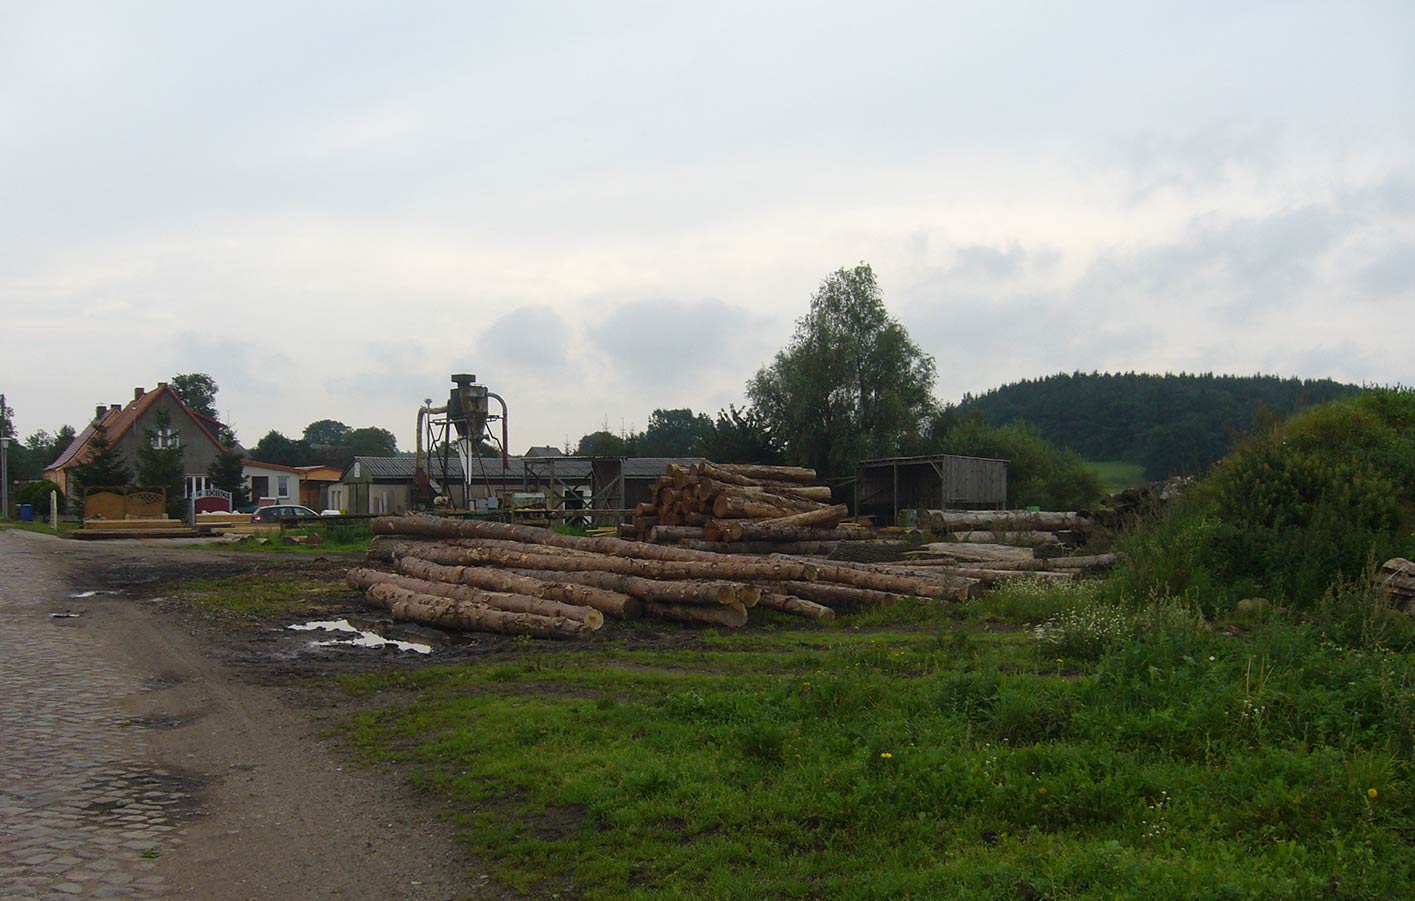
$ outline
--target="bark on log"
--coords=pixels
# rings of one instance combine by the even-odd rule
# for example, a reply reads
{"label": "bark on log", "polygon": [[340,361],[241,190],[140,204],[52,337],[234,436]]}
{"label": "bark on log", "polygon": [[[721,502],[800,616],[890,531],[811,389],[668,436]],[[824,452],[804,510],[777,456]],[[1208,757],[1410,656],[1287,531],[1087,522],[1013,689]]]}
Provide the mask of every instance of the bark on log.
{"label": "bark on log", "polygon": [[605,614],[624,619],[637,618],[642,612],[642,604],[626,593],[578,585],[566,585],[553,581],[516,575],[491,568],[441,564],[428,559],[415,556],[399,556],[394,565],[400,572],[413,577],[435,581],[456,582],[488,590],[516,593],[578,606],[586,606]]}
{"label": "bark on log", "polygon": [[536,578],[548,578],[575,586],[590,586],[624,594],[641,601],[668,603],[717,605],[739,603],[746,607],[754,606],[760,599],[761,591],[754,586],[744,583],[719,580],[684,580],[670,581],[650,579],[605,572],[561,572],[551,573],[535,570],[516,570],[515,573]]}
{"label": "bark on log", "polygon": [[761,597],[760,606],[788,614],[819,621],[826,621],[835,619],[835,613],[830,607],[810,600],[786,594],[774,592],[764,592]]}
{"label": "bark on log", "polygon": [[377,534],[398,534],[444,539],[461,537],[511,540],[531,544],[590,551],[595,553],[648,560],[679,561],[714,561],[718,555],[674,547],[607,537],[597,538],[559,534],[543,528],[488,521],[470,520],[459,521],[438,517],[418,515],[406,515],[397,517],[381,517],[372,521],[372,530]]}
{"label": "bark on log", "polygon": [[932,543],[919,546],[918,550],[958,559],[975,560],[1028,560],[1036,558],[1033,549],[1002,545],[947,543]]}
{"label": "bark on log", "polygon": [[810,511],[769,519],[763,524],[792,526],[833,525],[848,517],[848,507],[842,504],[825,507]]}
{"label": "bark on log", "polygon": [[899,594],[962,601],[969,597],[969,585],[943,578],[937,580],[916,578],[908,576],[852,567],[821,565],[818,569],[818,580],[826,582]]}
{"label": "bark on log", "polygon": [[[723,492],[715,498],[710,513],[717,519],[747,518],[754,519],[775,519],[822,509],[810,502],[793,502],[775,495],[727,493]],[[802,503],[811,505],[803,507]]]}
{"label": "bark on log", "polygon": [[[1107,569],[1115,565],[1120,558],[1117,554],[1095,555],[1009,561],[989,561],[966,564],[974,568],[996,571],[1036,572],[1057,571],[1097,571]],[[911,564],[932,564],[936,562],[931,560],[914,560]],[[948,565],[961,565],[954,561],[950,561]]]}
{"label": "bark on log", "polygon": [[718,525],[724,541],[734,542],[743,541],[770,541],[774,542],[811,541],[854,541],[879,539],[879,533],[872,529],[819,527],[786,525],[749,521],[727,520]]}
{"label": "bark on log", "polygon": [[591,636],[595,630],[587,623],[568,619],[509,612],[439,596],[413,592],[383,582],[367,589],[365,596],[371,603],[387,608],[395,620],[412,621],[447,629],[493,632],[507,634],[523,634],[539,637],[562,639],[583,638]]}
{"label": "bark on log", "polygon": [[815,482],[817,478],[815,470],[801,467],[749,464],[712,464],[718,470],[759,481],[782,481],[809,485]]}
{"label": "bark on log", "polygon": [[810,600],[836,610],[849,611],[862,608],[888,605],[907,599],[907,595],[842,585],[817,582],[812,583],[783,582],[779,583],[765,583],[764,596],[774,592],[786,594]]}
{"label": "bark on log", "polygon": [[712,542],[704,540],[684,539],[675,546],[684,548],[721,554],[771,555],[775,554],[825,556],[830,554],[839,543],[832,541],[767,542]]}
{"label": "bark on log", "polygon": [[393,549],[402,544],[421,544],[435,546],[441,542],[437,539],[431,538],[421,538],[414,536],[391,535],[377,536],[371,541],[370,546],[365,555],[366,560],[386,563],[393,561]]}
{"label": "bark on log", "polygon": [[704,535],[703,529],[699,527],[685,526],[670,527],[666,526],[657,526],[649,532],[648,539],[651,543],[674,543],[686,539],[702,539]]}
{"label": "bark on log", "polygon": [[693,605],[650,602],[646,606],[646,613],[650,616],[682,622],[738,628],[748,622],[748,614],[741,605]]}
{"label": "bark on log", "polygon": [[1031,530],[1027,531],[993,531],[976,530],[946,533],[950,541],[961,543],[996,544],[1023,547],[1041,547],[1059,545],[1061,541],[1056,532]]}
{"label": "bark on log", "polygon": [[929,510],[924,512],[921,518],[928,527],[935,532],[976,531],[1034,531],[1085,530],[1093,526],[1090,520],[1074,512],[1024,511],[959,511]]}
{"label": "bark on log", "polygon": [[511,612],[526,613],[549,617],[560,617],[587,623],[596,630],[603,626],[604,618],[600,611],[589,607],[569,604],[533,595],[511,591],[503,588],[491,591],[483,590],[470,584],[401,573],[392,573],[362,568],[350,569],[346,579],[351,587],[365,590],[376,584],[388,584],[418,593],[440,596]]}
{"label": "bark on log", "polygon": [[411,554],[446,565],[483,565],[564,572],[589,571],[609,572],[652,579],[673,580],[715,580],[748,581],[763,579],[784,579],[815,580],[816,567],[796,561],[767,558],[746,559],[712,554],[717,560],[665,561],[609,556],[585,557],[556,555],[532,551],[511,551],[498,548],[448,548],[442,551],[431,548],[417,548]]}

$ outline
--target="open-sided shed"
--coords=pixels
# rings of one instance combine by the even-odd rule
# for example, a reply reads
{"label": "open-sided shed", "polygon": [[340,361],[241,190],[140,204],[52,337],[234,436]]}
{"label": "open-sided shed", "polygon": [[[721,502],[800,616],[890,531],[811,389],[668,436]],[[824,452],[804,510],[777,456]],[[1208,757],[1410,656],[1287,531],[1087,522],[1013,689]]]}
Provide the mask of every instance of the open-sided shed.
{"label": "open-sided shed", "polygon": [[1005,460],[951,455],[920,456],[885,458],[858,463],[855,484],[855,508],[857,515],[874,515],[876,523],[893,525],[900,509],[1005,509],[1007,502],[1007,464]]}

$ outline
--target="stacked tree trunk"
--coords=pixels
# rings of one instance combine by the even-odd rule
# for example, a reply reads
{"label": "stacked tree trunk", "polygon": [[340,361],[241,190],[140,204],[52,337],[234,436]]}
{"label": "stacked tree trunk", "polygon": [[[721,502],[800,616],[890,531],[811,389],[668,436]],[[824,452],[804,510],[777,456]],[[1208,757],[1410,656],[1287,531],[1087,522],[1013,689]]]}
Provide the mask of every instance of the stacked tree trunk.
{"label": "stacked tree trunk", "polygon": [[1004,545],[1043,549],[1051,553],[1061,553],[1087,544],[1098,527],[1081,513],[1019,510],[994,511],[921,510],[919,526],[947,541],[963,543]]}
{"label": "stacked tree trunk", "polygon": [[410,619],[441,627],[562,638],[588,638],[608,620],[644,617],[733,628],[746,624],[750,607],[759,606],[820,621],[833,618],[836,611],[892,603],[906,597],[964,600],[979,581],[945,571],[889,572],[879,568],[774,555],[724,554],[689,547],[561,534],[529,526],[418,515],[374,519],[369,561],[384,564],[383,568],[361,567],[349,571],[348,584],[364,591],[370,603],[387,608],[396,619]]}
{"label": "stacked tree trunk", "polygon": [[1381,585],[1390,597],[1392,605],[1407,612],[1415,612],[1415,606],[1411,606],[1415,599],[1415,562],[1402,558],[1393,558],[1385,563],[1377,577],[1377,584]]}
{"label": "stacked tree trunk", "polygon": [[704,463],[692,465],[671,465],[655,484],[653,500],[638,506],[634,523],[637,534],[654,543],[679,543],[695,549],[742,553],[742,549],[724,547],[731,542],[752,542],[753,551],[808,554],[828,553],[837,541],[873,538],[868,530],[839,528],[840,522],[848,517],[848,507],[832,503],[831,488],[816,484],[816,471],[801,467]]}

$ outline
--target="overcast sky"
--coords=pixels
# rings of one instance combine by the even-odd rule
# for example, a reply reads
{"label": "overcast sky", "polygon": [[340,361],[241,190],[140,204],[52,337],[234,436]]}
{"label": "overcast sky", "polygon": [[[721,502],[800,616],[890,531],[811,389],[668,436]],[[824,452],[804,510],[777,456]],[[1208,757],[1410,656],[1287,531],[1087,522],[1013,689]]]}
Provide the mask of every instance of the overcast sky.
{"label": "overcast sky", "polygon": [[791,3],[56,2],[0,3],[0,380],[22,433],[85,423],[97,402],[121,402],[177,372],[206,371],[220,383],[219,408],[248,445],[273,428],[295,437],[316,418],[386,427],[411,447],[415,409],[425,397],[445,397],[450,372],[470,371],[509,401],[512,450],[572,440],[603,425],[640,429],[655,406],[711,411],[742,400],[744,381],[781,347],[824,276],[863,260],[875,267],[891,311],[938,362],[941,400],[1060,370],[1261,372],[1382,383],[1415,384],[1415,4],[1407,2]]}

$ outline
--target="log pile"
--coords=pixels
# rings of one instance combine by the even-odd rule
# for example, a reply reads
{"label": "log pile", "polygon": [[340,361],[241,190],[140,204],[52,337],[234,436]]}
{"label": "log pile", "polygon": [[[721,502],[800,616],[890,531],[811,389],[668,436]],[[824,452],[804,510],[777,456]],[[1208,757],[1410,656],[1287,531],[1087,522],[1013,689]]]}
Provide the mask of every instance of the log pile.
{"label": "log pile", "polygon": [[1097,531],[1095,524],[1082,513],[1020,510],[986,511],[920,510],[919,526],[947,541],[974,544],[1004,545],[1028,548],[1046,549],[1045,553],[1061,554],[1087,544]]}
{"label": "log pile", "polygon": [[879,567],[776,555],[724,554],[683,546],[560,534],[531,526],[420,515],[375,518],[371,527],[377,536],[368,554],[371,565],[350,570],[347,584],[364,592],[369,602],[389,610],[395,619],[407,619],[441,627],[569,639],[589,637],[609,620],[644,617],[733,628],[746,624],[750,607],[759,606],[815,620],[831,620],[837,611],[897,602],[906,596],[957,602],[966,599],[981,581],[943,570],[891,571]]}
{"label": "log pile", "polygon": [[1393,606],[1407,612],[1415,611],[1411,603],[1415,601],[1415,562],[1402,558],[1394,558],[1385,562],[1376,578],[1376,583],[1385,590]]}
{"label": "log pile", "polygon": [[[790,527],[832,529],[849,514],[845,505],[833,505],[830,487],[816,484],[816,471],[802,467],[704,463],[688,465],[670,465],[654,485],[652,500],[636,506],[634,526],[639,535],[655,541],[700,540],[714,541],[743,539],[725,535],[729,524],[745,521]],[[797,538],[780,540],[818,540]]]}

